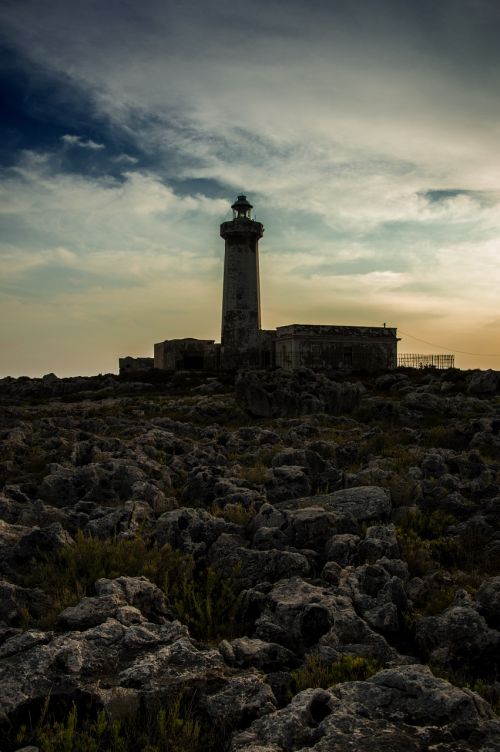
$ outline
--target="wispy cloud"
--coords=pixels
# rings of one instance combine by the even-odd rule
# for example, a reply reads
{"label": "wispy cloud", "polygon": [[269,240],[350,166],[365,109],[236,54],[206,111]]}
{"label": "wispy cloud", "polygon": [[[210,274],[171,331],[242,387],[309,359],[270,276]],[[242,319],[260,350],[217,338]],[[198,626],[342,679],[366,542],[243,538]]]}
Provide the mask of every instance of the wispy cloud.
{"label": "wispy cloud", "polygon": [[77,135],[70,134],[66,134],[61,137],[61,141],[67,146],[93,150],[100,150],[105,148],[105,145],[94,141],[91,139],[84,139]]}

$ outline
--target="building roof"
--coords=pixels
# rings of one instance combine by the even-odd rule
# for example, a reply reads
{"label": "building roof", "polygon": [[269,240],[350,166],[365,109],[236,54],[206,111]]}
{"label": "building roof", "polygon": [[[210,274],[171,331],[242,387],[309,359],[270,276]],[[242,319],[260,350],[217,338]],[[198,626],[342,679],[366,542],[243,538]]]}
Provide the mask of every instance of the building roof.
{"label": "building roof", "polygon": [[389,337],[393,338],[397,336],[397,329],[388,327],[349,326],[339,325],[292,324],[283,326],[277,328],[277,338],[281,337],[297,335],[304,336],[326,336],[349,337],[360,337],[364,336],[373,337]]}

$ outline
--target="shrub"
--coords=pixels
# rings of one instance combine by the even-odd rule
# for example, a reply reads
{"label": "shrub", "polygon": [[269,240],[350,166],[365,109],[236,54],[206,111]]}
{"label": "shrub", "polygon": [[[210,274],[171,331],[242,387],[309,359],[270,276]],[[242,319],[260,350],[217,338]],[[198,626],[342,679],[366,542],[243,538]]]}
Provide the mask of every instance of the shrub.
{"label": "shrub", "polygon": [[441,613],[451,605],[454,599],[456,591],[456,588],[452,587],[449,587],[429,592],[424,598],[422,602],[418,604],[418,614],[421,616],[433,616]]}
{"label": "shrub", "polygon": [[215,504],[209,511],[213,516],[220,517],[227,521],[241,526],[246,527],[255,516],[255,510],[252,508],[247,508],[241,502],[229,504],[222,508]]}
{"label": "shrub", "polygon": [[491,555],[486,545],[489,539],[479,530],[472,528],[458,536],[445,534],[449,526],[457,522],[453,516],[438,510],[429,515],[418,510],[409,514],[397,529],[399,543],[402,556],[407,562],[411,576],[424,576],[441,567],[466,572],[472,576],[482,572],[495,574],[498,570],[498,563],[495,557]]}
{"label": "shrub", "polygon": [[423,446],[434,448],[445,448],[460,451],[467,449],[470,441],[470,437],[456,429],[456,427],[441,425],[431,426],[427,431],[423,432],[421,442]]}
{"label": "shrub", "polygon": [[406,561],[409,571],[410,577],[422,577],[436,570],[438,567],[437,563],[432,559],[430,541],[424,540],[413,530],[405,530],[400,527],[397,531],[398,542],[401,553],[401,557]]}
{"label": "shrub", "polygon": [[471,685],[464,685],[467,687],[481,695],[491,706],[496,715],[500,716],[500,686],[498,682],[490,684],[482,680],[477,680]]}
{"label": "shrub", "polygon": [[416,533],[420,537],[426,539],[435,539],[441,537],[446,531],[448,527],[456,523],[455,517],[440,510],[434,510],[431,514],[427,514],[419,510],[415,510],[408,513],[405,520],[401,524],[403,530]]}
{"label": "shrub", "polygon": [[38,721],[34,727],[21,726],[15,737],[15,744],[36,744],[42,752],[140,752],[200,752],[207,749],[212,741],[210,731],[194,713],[193,705],[185,703],[181,694],[177,694],[168,706],[159,706],[122,721],[118,720],[111,721],[102,708],[96,714],[95,709],[87,707],[79,712],[75,702],[65,716],[58,718],[52,712],[50,705],[50,698],[46,701]]}
{"label": "shrub", "polygon": [[171,600],[180,621],[188,626],[191,634],[197,639],[216,642],[222,638],[232,638],[244,632],[244,625],[237,623],[237,603],[238,589],[236,583],[237,569],[231,573],[231,577],[222,577],[214,570],[210,568],[204,568],[192,577],[184,576],[177,586],[171,590]]}
{"label": "shrub", "polygon": [[338,662],[330,663],[317,654],[310,654],[307,658],[305,664],[300,668],[291,672],[292,682],[292,687],[296,693],[308,688],[315,687],[327,688],[336,684],[349,681],[358,681],[365,680],[381,669],[380,665],[376,660],[350,655],[342,655]]}
{"label": "shrub", "polygon": [[162,589],[181,620],[189,627],[193,636],[199,639],[213,640],[218,637],[233,636],[238,632],[235,618],[238,590],[235,576],[221,577],[207,567],[197,567],[192,556],[173,549],[168,545],[161,547],[148,547],[142,538],[128,540],[115,538],[103,540],[85,536],[79,531],[74,545],[63,547],[53,558],[45,560],[22,578],[22,585],[29,587],[41,587],[53,600],[53,609],[41,620],[40,627],[49,628],[53,625],[58,614],[65,608],[76,603],[83,597],[92,593],[95,581],[101,578],[112,579],[121,576],[144,576]]}
{"label": "shrub", "polygon": [[270,473],[267,467],[261,462],[257,462],[254,466],[250,467],[242,468],[241,477],[251,483],[256,484],[260,484],[265,482],[270,477]]}
{"label": "shrub", "polygon": [[413,479],[397,475],[385,481],[383,480],[379,483],[390,492],[391,499],[393,507],[412,506],[415,502],[418,492],[418,483]]}

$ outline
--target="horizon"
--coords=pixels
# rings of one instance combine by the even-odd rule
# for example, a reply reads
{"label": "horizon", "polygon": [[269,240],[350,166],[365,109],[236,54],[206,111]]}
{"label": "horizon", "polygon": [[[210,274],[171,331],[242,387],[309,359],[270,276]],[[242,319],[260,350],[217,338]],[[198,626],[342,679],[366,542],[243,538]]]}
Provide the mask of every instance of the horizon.
{"label": "horizon", "polygon": [[396,327],[400,353],[454,354],[456,368],[500,368],[500,155],[497,144],[500,133],[500,5],[490,0],[420,0],[370,0],[254,3],[252,12],[223,0],[208,3],[147,0],[139,6],[131,0],[84,0],[76,6],[49,0],[41,12],[35,0],[6,0],[0,8],[3,112],[0,148],[2,186],[0,376],[93,375],[118,372],[118,357],[151,357],[155,341],[188,337],[220,341],[224,244],[218,231],[238,193],[246,193],[266,231],[259,245],[262,327],[268,329],[293,323]]}

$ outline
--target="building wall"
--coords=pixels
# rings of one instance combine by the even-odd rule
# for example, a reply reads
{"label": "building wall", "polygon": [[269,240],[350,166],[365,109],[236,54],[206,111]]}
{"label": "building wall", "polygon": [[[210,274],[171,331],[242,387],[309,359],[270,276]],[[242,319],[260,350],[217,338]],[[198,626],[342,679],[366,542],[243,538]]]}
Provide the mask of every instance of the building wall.
{"label": "building wall", "polygon": [[275,366],[276,359],[275,354],[276,330],[259,330],[259,359],[258,364],[259,368],[270,368]]}
{"label": "building wall", "polygon": [[[395,368],[397,364],[397,329],[378,327],[351,327],[296,324],[280,327],[276,330],[259,330],[256,347],[248,349],[246,362],[236,363],[234,367],[246,367],[253,366],[263,368],[278,366],[289,370],[303,366],[314,369],[357,370],[373,371]],[[163,370],[216,370],[221,367],[221,346],[210,340],[187,338],[161,342],[154,345],[154,367]],[[227,360],[223,364],[224,368],[231,368]]]}
{"label": "building wall", "polygon": [[202,340],[191,338],[168,340],[154,345],[154,367],[163,370],[215,370],[218,366],[218,353],[219,349],[213,340]]}
{"label": "building wall", "polygon": [[292,325],[277,328],[276,349],[276,365],[288,369],[306,366],[314,369],[365,370],[371,371],[380,369],[395,368],[397,363],[397,330],[392,328],[378,327],[344,327],[313,325]]}

